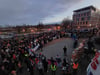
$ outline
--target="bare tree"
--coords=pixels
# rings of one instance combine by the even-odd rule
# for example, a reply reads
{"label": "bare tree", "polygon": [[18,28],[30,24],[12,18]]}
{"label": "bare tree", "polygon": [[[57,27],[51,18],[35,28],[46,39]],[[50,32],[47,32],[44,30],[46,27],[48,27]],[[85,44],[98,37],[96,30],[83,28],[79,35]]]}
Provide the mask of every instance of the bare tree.
{"label": "bare tree", "polygon": [[63,29],[67,29],[67,28],[71,27],[72,20],[68,19],[70,18],[65,18],[62,22]]}

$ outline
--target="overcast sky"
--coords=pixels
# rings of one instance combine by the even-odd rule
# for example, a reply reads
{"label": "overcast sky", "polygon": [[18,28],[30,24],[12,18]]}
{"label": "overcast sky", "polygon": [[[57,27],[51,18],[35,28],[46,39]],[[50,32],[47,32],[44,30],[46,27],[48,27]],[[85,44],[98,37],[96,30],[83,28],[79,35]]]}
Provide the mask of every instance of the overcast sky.
{"label": "overcast sky", "polygon": [[8,25],[6,24],[14,25],[31,24],[35,25],[33,24],[38,24],[39,22],[48,23],[57,22],[61,21],[65,18],[67,17],[71,18],[72,16],[73,10],[81,8],[86,6],[93,5],[99,8],[100,1],[98,0],[0,0],[0,25]]}

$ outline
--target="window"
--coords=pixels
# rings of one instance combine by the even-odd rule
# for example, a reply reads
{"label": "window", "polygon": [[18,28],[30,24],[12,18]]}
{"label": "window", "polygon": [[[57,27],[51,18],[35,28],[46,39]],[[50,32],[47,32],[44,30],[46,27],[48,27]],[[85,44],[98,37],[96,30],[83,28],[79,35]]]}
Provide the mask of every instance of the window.
{"label": "window", "polygon": [[79,16],[80,18],[80,13]]}
{"label": "window", "polygon": [[81,18],[82,21],[84,21],[84,18]]}
{"label": "window", "polygon": [[88,22],[86,20],[86,24],[88,24]]}
{"label": "window", "polygon": [[82,22],[79,23],[82,24]]}
{"label": "window", "polygon": [[85,17],[85,20],[87,20],[87,17]]}
{"label": "window", "polygon": [[82,23],[85,24],[85,22]]}
{"label": "window", "polygon": [[83,16],[83,14],[80,15]]}
{"label": "window", "polygon": [[86,16],[86,13],[84,13],[84,16]]}
{"label": "window", "polygon": [[82,16],[84,16],[84,13],[82,13]]}
{"label": "window", "polygon": [[79,21],[79,18],[77,18],[77,21]]}
{"label": "window", "polygon": [[78,26],[80,24],[78,21]]}
{"label": "window", "polygon": [[86,18],[89,20],[90,20],[90,17]]}
{"label": "window", "polygon": [[87,12],[87,16],[91,15],[90,14],[90,12]]}

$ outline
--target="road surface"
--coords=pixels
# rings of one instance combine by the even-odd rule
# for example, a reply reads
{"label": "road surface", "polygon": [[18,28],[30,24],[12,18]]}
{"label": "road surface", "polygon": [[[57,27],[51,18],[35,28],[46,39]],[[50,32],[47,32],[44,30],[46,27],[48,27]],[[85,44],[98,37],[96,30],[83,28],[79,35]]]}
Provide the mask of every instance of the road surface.
{"label": "road surface", "polygon": [[[66,46],[67,48],[67,54],[66,59],[70,62],[72,52],[74,49],[73,48],[73,44],[74,40],[70,38],[60,38],[62,39],[57,39],[52,41],[45,45],[45,48],[44,46],[42,53],[39,49],[36,53],[40,53],[40,52],[46,56],[47,58],[48,59],[52,57],[56,57],[57,53],[61,58],[62,60],[64,58],[63,47]],[[20,75],[30,75],[28,71],[27,73],[27,69],[25,67],[24,70],[23,74]],[[56,74],[57,75],[63,75],[61,73],[61,69],[57,69]],[[46,75],[51,75],[51,71],[49,69],[49,72],[43,74]],[[39,75],[38,71],[36,69],[34,73],[36,73],[33,75]]]}

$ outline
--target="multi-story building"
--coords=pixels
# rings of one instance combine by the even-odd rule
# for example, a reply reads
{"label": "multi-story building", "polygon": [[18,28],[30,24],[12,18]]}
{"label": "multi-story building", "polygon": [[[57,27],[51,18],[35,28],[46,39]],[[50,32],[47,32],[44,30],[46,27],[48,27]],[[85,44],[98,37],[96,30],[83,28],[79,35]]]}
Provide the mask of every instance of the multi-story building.
{"label": "multi-story building", "polygon": [[96,8],[93,6],[90,6],[76,10],[74,10],[73,19],[73,28],[80,29],[88,29],[98,27],[100,26],[100,11]]}

